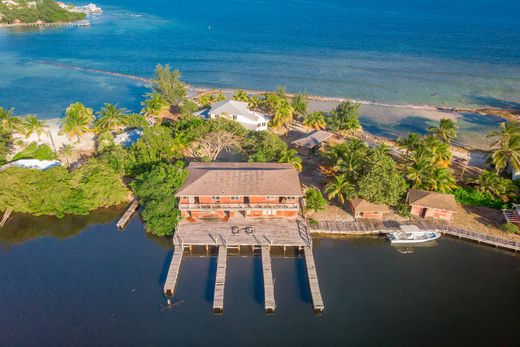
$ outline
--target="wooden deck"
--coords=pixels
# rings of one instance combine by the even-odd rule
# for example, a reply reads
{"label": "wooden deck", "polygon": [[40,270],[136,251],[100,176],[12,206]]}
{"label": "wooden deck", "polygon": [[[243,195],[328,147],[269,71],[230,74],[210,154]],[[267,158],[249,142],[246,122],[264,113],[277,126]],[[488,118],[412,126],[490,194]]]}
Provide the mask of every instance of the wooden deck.
{"label": "wooden deck", "polygon": [[236,216],[223,223],[220,219],[206,220],[198,220],[194,222],[183,221],[177,226],[176,234],[182,241],[185,245],[202,246],[218,246],[222,245],[229,247],[251,246],[260,248],[263,245],[286,247],[311,247],[312,245],[306,222],[302,220],[282,219],[259,219],[247,218],[240,216]]}
{"label": "wooden deck", "polygon": [[137,199],[134,199],[131,203],[126,211],[119,221],[117,222],[116,226],[120,229],[124,229],[137,209],[139,204]]}
{"label": "wooden deck", "polygon": [[274,285],[271,265],[270,246],[261,246],[262,268],[263,273],[264,295],[264,308],[266,312],[274,312],[276,308],[274,293]]}
{"label": "wooden deck", "polygon": [[308,280],[310,289],[311,296],[312,298],[313,308],[315,312],[324,312],[324,305],[320,290],[314,259],[312,249],[308,247],[304,247],[304,255],[307,271]]}
{"label": "wooden deck", "polygon": [[183,257],[184,251],[183,247],[175,247],[173,256],[170,265],[165,283],[164,288],[164,293],[168,296],[173,296],[175,289],[177,280],[179,275],[181,262]]}
{"label": "wooden deck", "polygon": [[217,265],[217,269],[214,293],[213,312],[223,312],[224,306],[224,292],[226,275],[227,259],[227,248],[224,246],[219,246],[218,250]]}

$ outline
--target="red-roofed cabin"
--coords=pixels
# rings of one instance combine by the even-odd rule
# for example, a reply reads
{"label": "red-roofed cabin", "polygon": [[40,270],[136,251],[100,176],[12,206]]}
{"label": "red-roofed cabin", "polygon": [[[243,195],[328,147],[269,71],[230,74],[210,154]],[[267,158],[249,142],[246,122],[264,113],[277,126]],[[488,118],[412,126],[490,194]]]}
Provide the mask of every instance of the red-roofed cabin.
{"label": "red-roofed cabin", "polygon": [[448,221],[452,219],[454,213],[457,213],[458,206],[453,195],[435,192],[423,191],[414,189],[410,189],[407,196],[407,202],[411,207],[411,214],[417,216],[424,218],[428,218]]}
{"label": "red-roofed cabin", "polygon": [[299,211],[299,201],[303,196],[297,171],[290,164],[274,163],[191,163],[188,168],[189,174],[188,178],[176,195],[179,199],[179,207],[181,211],[182,217],[194,220],[201,218],[214,218],[227,219],[240,212],[244,217],[259,218],[297,218]]}
{"label": "red-roofed cabin", "polygon": [[356,198],[349,201],[349,205],[354,215],[354,218],[359,219],[382,219],[384,216],[384,214],[390,212],[390,208],[386,205],[382,204],[375,204],[360,198]]}

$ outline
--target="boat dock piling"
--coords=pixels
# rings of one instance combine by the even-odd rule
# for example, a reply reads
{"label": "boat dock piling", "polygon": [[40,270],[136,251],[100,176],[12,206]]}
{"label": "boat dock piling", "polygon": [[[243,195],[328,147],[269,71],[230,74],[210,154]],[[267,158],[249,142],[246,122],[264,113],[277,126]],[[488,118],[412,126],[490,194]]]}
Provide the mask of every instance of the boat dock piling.
{"label": "boat dock piling", "polygon": [[121,218],[117,223],[116,226],[120,229],[124,229],[137,209],[139,204],[137,199],[134,199],[129,206],[127,210]]}
{"label": "boat dock piling", "polygon": [[312,249],[309,247],[304,247],[304,254],[307,272],[308,279],[313,306],[315,312],[324,312],[324,306],[319,285]]}
{"label": "boat dock piling", "polygon": [[166,280],[164,287],[164,293],[168,296],[172,296],[174,293],[176,284],[180,270],[180,266],[182,261],[184,251],[184,247],[175,247],[171,263],[168,272]]}
{"label": "boat dock piling", "polygon": [[276,307],[274,293],[274,285],[271,265],[270,246],[261,246],[262,268],[263,273],[264,295],[264,304],[265,312],[271,313],[275,311]]}
{"label": "boat dock piling", "polygon": [[224,294],[226,274],[227,260],[227,248],[224,246],[218,246],[217,266],[217,270],[215,283],[214,296],[213,311],[219,313],[223,312],[224,304]]}
{"label": "boat dock piling", "polygon": [[4,214],[2,220],[0,222],[0,227],[3,227],[9,218],[14,209],[10,208],[4,212]]}

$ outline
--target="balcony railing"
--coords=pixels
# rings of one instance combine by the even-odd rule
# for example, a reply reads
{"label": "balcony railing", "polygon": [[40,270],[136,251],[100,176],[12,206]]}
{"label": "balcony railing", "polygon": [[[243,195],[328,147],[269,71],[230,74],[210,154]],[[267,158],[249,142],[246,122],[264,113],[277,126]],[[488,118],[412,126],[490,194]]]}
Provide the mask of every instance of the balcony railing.
{"label": "balcony railing", "polygon": [[298,210],[300,205],[296,203],[280,204],[271,204],[263,203],[245,204],[241,203],[235,204],[179,204],[179,209],[182,211],[208,211],[227,210],[225,211],[234,210],[257,210],[261,209],[282,210]]}

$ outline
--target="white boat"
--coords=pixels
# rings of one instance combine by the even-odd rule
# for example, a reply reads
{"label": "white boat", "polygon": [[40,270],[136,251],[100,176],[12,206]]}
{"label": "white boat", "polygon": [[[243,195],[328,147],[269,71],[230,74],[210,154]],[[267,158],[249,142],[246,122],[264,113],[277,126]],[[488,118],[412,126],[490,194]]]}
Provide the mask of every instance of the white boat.
{"label": "white boat", "polygon": [[422,243],[432,241],[440,238],[441,234],[440,232],[432,231],[427,231],[419,229],[416,225],[402,225],[400,227],[401,231],[393,232],[388,234],[388,238],[392,244],[403,244]]}

